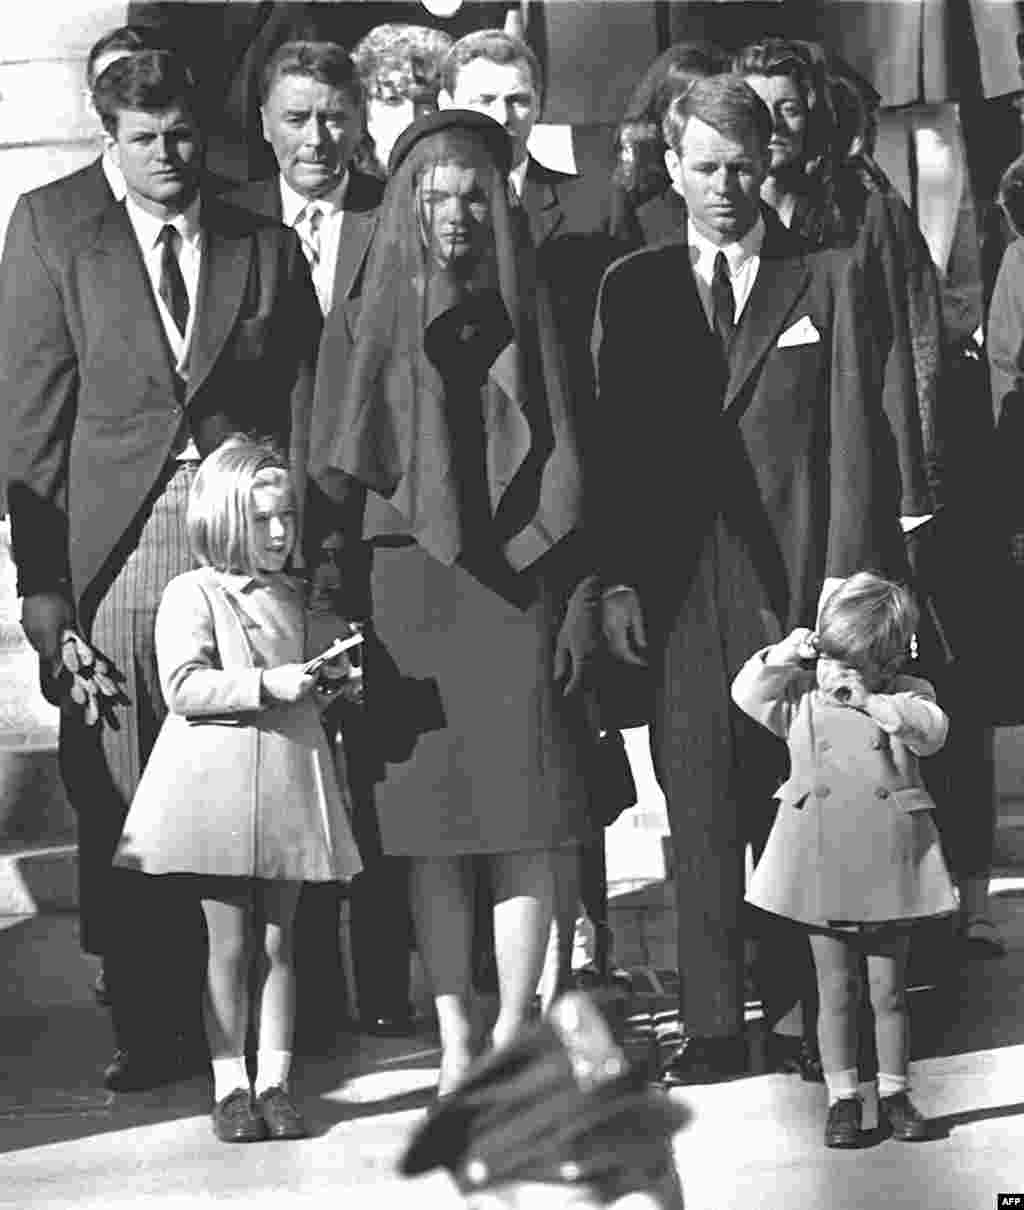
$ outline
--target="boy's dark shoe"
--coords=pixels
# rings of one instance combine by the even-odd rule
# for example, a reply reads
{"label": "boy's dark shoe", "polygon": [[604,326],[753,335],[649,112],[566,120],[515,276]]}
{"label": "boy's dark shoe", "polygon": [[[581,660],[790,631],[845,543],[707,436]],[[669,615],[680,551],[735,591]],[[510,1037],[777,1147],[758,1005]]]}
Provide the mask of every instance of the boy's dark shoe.
{"label": "boy's dark shoe", "polygon": [[248,1089],[237,1088],[215,1105],[212,1115],[212,1124],[214,1132],[218,1139],[225,1142],[245,1143],[261,1141],[267,1138],[267,1127],[263,1118],[254,1111],[251,1094]]}
{"label": "boy's dark shoe", "polygon": [[882,1121],[887,1122],[892,1137],[904,1141],[919,1141],[929,1138],[930,1130],[928,1120],[919,1112],[905,1091],[879,1098],[879,1116]]}
{"label": "boy's dark shoe", "polygon": [[824,1134],[825,1147],[840,1148],[851,1148],[859,1146],[861,1139],[862,1103],[859,1096],[840,1098],[829,1107]]}
{"label": "boy's dark shoe", "polygon": [[310,1133],[303,1118],[284,1089],[279,1086],[273,1086],[267,1089],[256,1098],[255,1105],[256,1112],[261,1115],[266,1127],[267,1136],[271,1139],[279,1140],[307,1138]]}

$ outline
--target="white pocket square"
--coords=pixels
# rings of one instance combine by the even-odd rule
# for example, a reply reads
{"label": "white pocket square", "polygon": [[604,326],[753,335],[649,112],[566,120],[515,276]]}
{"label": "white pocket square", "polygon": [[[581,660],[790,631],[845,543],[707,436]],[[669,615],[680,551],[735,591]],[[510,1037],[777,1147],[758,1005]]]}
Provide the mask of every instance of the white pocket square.
{"label": "white pocket square", "polygon": [[820,342],[821,338],[820,332],[814,325],[809,316],[804,316],[782,333],[777,343],[777,347],[782,348]]}

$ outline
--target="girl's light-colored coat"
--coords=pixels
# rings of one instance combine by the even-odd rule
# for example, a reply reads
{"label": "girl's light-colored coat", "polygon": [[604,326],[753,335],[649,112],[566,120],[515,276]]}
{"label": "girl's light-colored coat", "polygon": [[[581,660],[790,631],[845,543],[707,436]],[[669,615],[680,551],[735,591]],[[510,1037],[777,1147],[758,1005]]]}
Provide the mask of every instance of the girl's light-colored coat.
{"label": "girl's light-colored coat", "polygon": [[315,702],[310,697],[296,703],[260,706],[261,669],[304,659],[305,618],[301,587],[283,575],[264,580],[201,568],[175,578],[165,590],[156,618],[156,649],[162,689],[170,710],[147,764],[124,827],[118,864],[139,865],[148,873],[178,872],[318,881],[352,877],[361,867],[346,813],[346,792],[340,786]]}
{"label": "girl's light-colored coat", "polygon": [[763,650],[750,659],[735,678],[731,692],[739,708],[788,742],[791,766],[789,779],[778,792],[779,808],[769,839],[748,889],[747,900],[769,911],[811,925],[904,920],[943,914],[956,909],[956,898],[931,815],[934,803],[923,784],[917,758],[936,752],[944,744],[948,723],[929,682],[907,676],[896,677],[889,693],[902,721],[891,734],[863,711],[835,705],[817,690],[815,673],[796,665],[766,665]]}

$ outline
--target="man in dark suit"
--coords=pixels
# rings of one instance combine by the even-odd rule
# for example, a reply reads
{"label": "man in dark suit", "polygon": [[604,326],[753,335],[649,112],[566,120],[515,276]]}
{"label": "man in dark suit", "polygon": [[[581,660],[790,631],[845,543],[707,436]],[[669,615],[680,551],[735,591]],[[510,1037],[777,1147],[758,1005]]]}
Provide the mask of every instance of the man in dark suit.
{"label": "man in dark suit", "polygon": [[586,179],[579,172],[559,170],[542,165],[529,151],[529,140],[543,109],[543,79],[536,55],[523,40],[496,28],[469,33],[453,45],[443,65],[439,106],[473,109],[490,116],[505,128],[513,142],[513,163],[509,182],[527,214],[534,243],[543,267],[558,239],[571,235],[593,235],[600,227],[608,181]]}
{"label": "man in dark suit", "polygon": [[117,61],[98,77],[93,95],[110,151],[126,180],[127,198],[80,222],[53,258],[51,291],[41,316],[32,278],[14,271],[6,278],[3,327],[0,331],[0,388],[13,549],[24,599],[23,625],[45,668],[52,668],[64,628],[75,627],[111,660],[123,680],[125,701],[94,727],[72,709],[63,711],[60,741],[63,777],[79,809],[80,846],[106,874],[93,891],[92,922],[104,956],[118,1052],[104,1079],[115,1091],[146,1087],[174,1076],[183,1044],[199,1038],[199,919],[174,882],[110,867],[123,819],[164,713],[153,648],[154,612],[165,583],[192,564],[183,520],[188,487],[199,459],[234,430],[271,437],[286,447],[306,427],[320,317],[305,261],[294,234],[200,193],[202,146],[190,73],[182,61],[165,52],[143,51]]}
{"label": "man in dark suit", "polygon": [[[347,324],[357,312],[360,274],[374,231],[384,182],[356,168],[351,160],[363,133],[363,91],[351,59],[343,47],[331,42],[286,42],[271,55],[262,73],[261,110],[263,135],[274,151],[278,175],[240,187],[229,196],[231,201],[295,229],[300,236],[325,318],[337,307],[332,323]],[[339,705],[344,714],[349,779],[355,803],[353,824],[365,868],[351,885],[351,943],[360,1021],[363,1030],[381,1036],[412,1032],[409,1004],[409,945],[407,862],[382,857],[376,826],[371,779],[362,775],[358,734],[362,721],[360,709]],[[334,953],[334,983],[340,988],[343,979],[338,942],[340,889],[335,883],[305,887],[299,909],[301,924],[296,930],[298,975],[303,989],[315,981],[319,995],[299,995],[299,1036],[304,1050],[328,1045],[338,1024],[340,996],[324,991],[325,964]],[[311,508],[317,515],[307,528],[308,546],[314,548],[333,534],[333,506],[311,485]],[[348,600],[343,610],[347,618],[362,616],[358,604]],[[330,635],[339,602],[334,601],[325,621]],[[313,549],[310,556],[315,564],[321,553]]]}
{"label": "man in dark suit", "polygon": [[[45,344],[41,326],[61,312],[55,296],[55,276],[61,250],[77,224],[125,197],[126,188],[120,169],[107,149],[85,167],[19,196],[8,224],[0,268],[0,324],[13,323],[26,327],[35,326]],[[104,34],[90,49],[86,64],[86,80],[89,99],[98,77],[114,62],[129,54],[152,47],[150,31],[123,25]],[[103,958],[90,909],[94,884],[105,877],[105,861],[95,870],[90,863],[92,854],[87,850],[79,854],[79,938],[84,952]],[[32,448],[37,439],[46,440],[46,434],[27,428],[11,436],[23,446],[12,453],[12,458],[37,462],[41,472],[46,450]],[[101,967],[96,980],[96,993],[101,1002],[106,1000],[105,982]],[[30,394],[43,385],[24,377],[21,389]],[[40,363],[21,368],[24,374],[34,375],[45,371]],[[41,677],[44,694],[51,691],[48,675]],[[26,596],[26,585],[21,583],[18,594]],[[81,796],[72,796],[72,804],[77,806]]]}
{"label": "man in dark suit", "polygon": [[[759,201],[771,129],[768,110],[741,79],[726,75],[699,81],[669,110],[667,167],[689,213],[686,241],[636,252],[611,266],[602,284],[594,332],[599,397],[591,485],[594,544],[603,562],[605,634],[614,652],[627,662],[650,665],[655,695],[652,748],[656,773],[666,796],[673,843],[684,1042],[662,1072],[666,1084],[712,1080],[744,1070],[743,907],[744,847],[767,827],[782,754],[769,734],[747,726],[729,700],[731,678],[749,655],[796,625],[814,626],[820,597],[840,578],[866,566],[894,570],[901,560],[896,463],[881,409],[880,383],[849,263],[844,254],[789,256],[785,231]],[[671,524],[669,548],[654,538],[659,517]]]}
{"label": "man in dark suit", "polygon": [[[6,291],[16,288],[26,298],[34,301],[40,322],[52,311],[53,275],[60,249],[77,223],[102,210],[114,200],[123,200],[125,193],[124,180],[114,159],[106,151],[81,169],[22,194],[17,200],[8,223],[0,269],[0,314],[11,319],[11,309],[6,302]],[[119,58],[147,47],[147,31],[123,25],[105,34],[90,49],[86,65],[86,82],[89,96],[99,75]]]}
{"label": "man in dark suit", "polygon": [[228,195],[230,201],[296,229],[307,257],[324,315],[328,314],[335,297],[350,298],[375,226],[375,215],[383,193],[383,182],[353,167],[351,159],[363,132],[363,90],[346,49],[332,42],[288,42],[270,57],[262,75],[261,110],[264,137],[274,151],[278,175],[243,186]]}

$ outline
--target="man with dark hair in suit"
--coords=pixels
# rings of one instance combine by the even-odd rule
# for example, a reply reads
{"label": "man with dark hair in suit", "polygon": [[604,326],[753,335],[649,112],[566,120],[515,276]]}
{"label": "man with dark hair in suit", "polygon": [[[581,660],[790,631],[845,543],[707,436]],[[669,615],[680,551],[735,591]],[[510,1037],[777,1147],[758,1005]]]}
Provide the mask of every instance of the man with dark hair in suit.
{"label": "man with dark hair in suit", "polygon": [[201,1038],[198,907],[174,883],[110,866],[122,823],[165,711],[153,649],[154,614],[164,585],[192,563],[184,521],[188,489],[199,459],[235,430],[274,439],[288,450],[294,434],[306,431],[320,315],[295,235],[201,193],[202,142],[191,75],[183,61],[164,51],[142,50],[116,61],[98,76],[93,95],[109,152],[125,177],[126,199],[84,218],[50,255],[48,294],[34,297],[35,278],[19,269],[37,250],[14,246],[6,274],[0,345],[0,424],[24,627],[46,670],[53,668],[65,631],[73,627],[114,665],[124,693],[94,725],[71,706],[61,713],[61,773],[78,810],[82,867],[91,870],[87,944],[103,952],[118,1051],[104,1078],[112,1090],[143,1089],[180,1073],[182,1049]]}
{"label": "man with dark hair in suit", "polygon": [[[666,119],[666,165],[689,211],[686,241],[639,251],[610,267],[601,286],[595,329],[598,399],[590,494],[595,548],[603,564],[605,634],[613,651],[626,662],[650,665],[655,697],[651,754],[667,803],[673,845],[684,1042],[662,1071],[666,1085],[714,1080],[744,1071],[743,899],[745,846],[768,829],[782,753],[745,724],[729,700],[730,679],[750,655],[797,625],[815,626],[819,598],[840,578],[866,567],[900,568],[896,461],[881,408],[880,384],[847,255],[838,252],[805,258],[793,253],[785,228],[759,203],[772,127],[767,109],[741,78],[725,75],[698,81],[673,104]],[[765,997],[784,996],[786,975],[780,960]],[[668,550],[655,538],[657,522],[670,518]]]}
{"label": "man with dark hair in suit", "polygon": [[[125,197],[125,181],[112,154],[105,149],[100,156],[76,171],[20,195],[8,223],[0,271],[0,324],[12,322],[15,318],[10,300],[13,290],[20,296],[18,322],[41,324],[60,310],[54,304],[54,269],[60,250],[77,223]],[[86,94],[92,107],[92,90],[99,76],[119,58],[155,46],[152,30],[123,25],[107,32],[90,48],[86,64]],[[80,939],[85,952],[101,957],[98,941],[89,926],[89,907],[94,871],[87,864],[79,867]],[[101,967],[96,982],[96,993],[101,1002],[106,1000],[104,978]],[[40,434],[27,430],[11,437],[31,444]],[[18,456],[29,459],[45,457],[45,451],[24,449]],[[47,674],[42,677],[43,693],[52,693]],[[27,373],[38,372],[39,366],[22,368]],[[22,384],[28,392],[34,388],[28,381]],[[25,306],[32,306],[32,313],[25,313]]]}
{"label": "man with dark hair in suit", "polygon": [[363,93],[352,60],[344,48],[332,42],[288,42],[270,57],[262,73],[261,112],[264,137],[273,149],[278,171],[277,176],[241,187],[230,195],[230,200],[293,228],[300,237],[324,316],[330,311],[336,293],[347,296],[366,251],[383,189],[381,182],[351,164],[363,134]]}

